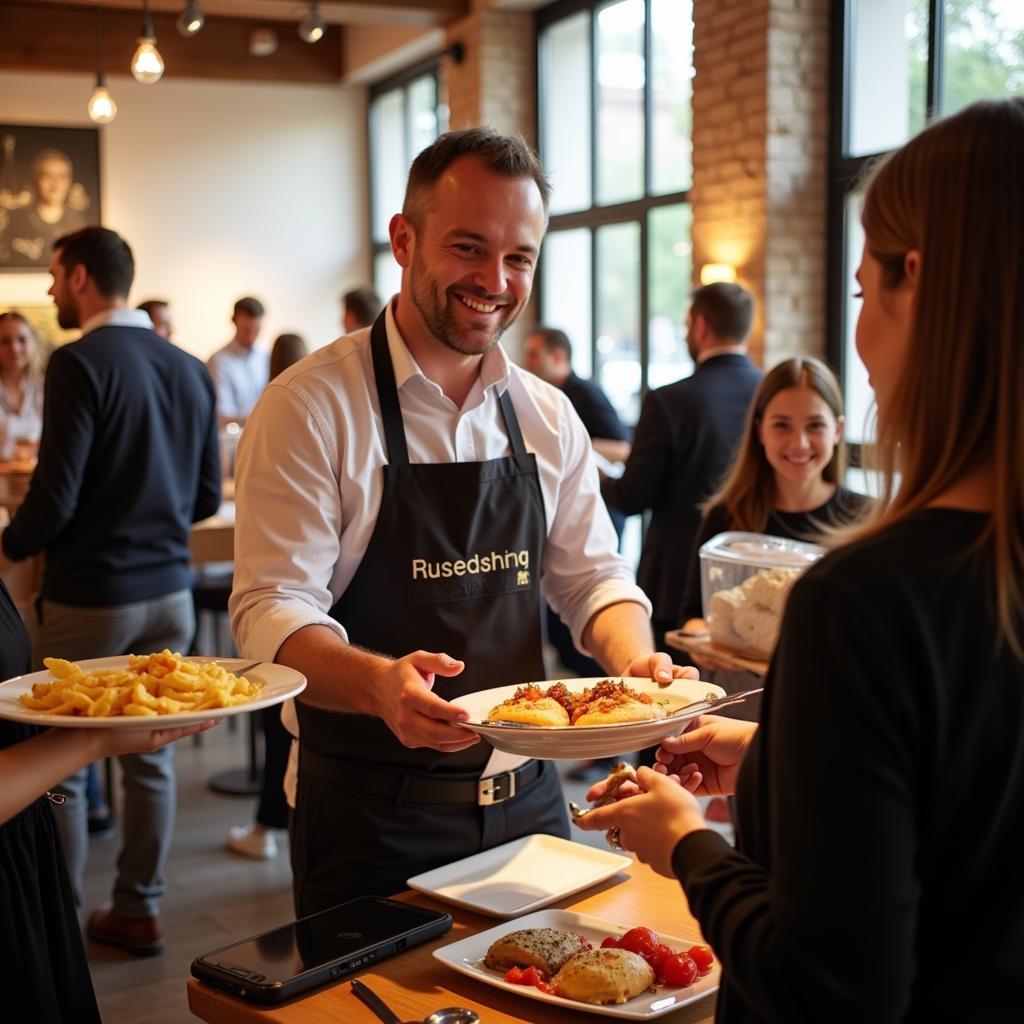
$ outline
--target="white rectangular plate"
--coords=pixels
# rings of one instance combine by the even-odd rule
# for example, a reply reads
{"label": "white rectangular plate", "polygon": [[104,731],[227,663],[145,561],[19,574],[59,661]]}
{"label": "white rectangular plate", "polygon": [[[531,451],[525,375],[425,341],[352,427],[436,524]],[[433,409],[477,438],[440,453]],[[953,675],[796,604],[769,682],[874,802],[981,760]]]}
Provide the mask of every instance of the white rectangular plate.
{"label": "white rectangular plate", "polygon": [[412,888],[441,900],[491,916],[504,918],[531,912],[605,880],[632,863],[631,858],[546,834],[534,834],[410,878],[407,884]]}
{"label": "white rectangular plate", "polygon": [[[306,685],[306,678],[297,671],[281,665],[264,662],[244,673],[246,679],[263,684],[261,692],[250,701],[228,707],[147,717],[119,716],[100,718],[53,714],[28,708],[18,699],[22,693],[31,693],[32,684],[53,680],[48,670],[16,677],[0,683],[0,717],[42,727],[85,728],[111,728],[146,730],[173,728],[250,712],[281,703],[301,693]],[[78,660],[76,664],[86,671],[128,667],[128,656]],[[216,661],[229,672],[253,663],[251,659],[190,656],[186,660],[200,663]]]}
{"label": "white rectangular plate", "polygon": [[[629,1020],[652,1020],[715,992],[719,988],[720,968],[716,961],[710,972],[686,988],[656,987],[621,1005],[597,1006],[545,993],[533,987],[508,983],[501,974],[484,967],[483,960],[490,945],[499,938],[513,931],[528,928],[558,928],[583,934],[597,947],[606,936],[620,937],[630,927],[643,924],[640,920],[619,925],[606,920],[563,910],[544,910],[501,925],[434,950],[433,957],[452,969],[484,983],[524,997],[587,1013]],[[694,945],[692,941],[660,933],[661,941],[679,951],[684,951]]]}

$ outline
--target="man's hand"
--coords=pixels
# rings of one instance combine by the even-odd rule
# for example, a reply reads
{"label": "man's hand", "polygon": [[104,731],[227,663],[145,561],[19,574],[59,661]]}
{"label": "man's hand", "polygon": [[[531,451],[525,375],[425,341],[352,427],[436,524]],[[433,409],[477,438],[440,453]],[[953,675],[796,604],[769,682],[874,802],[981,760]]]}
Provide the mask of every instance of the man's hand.
{"label": "man's hand", "polygon": [[668,654],[661,652],[638,656],[630,663],[623,674],[627,676],[650,678],[656,681],[660,686],[667,686],[675,679],[699,679],[699,673],[697,669],[689,666],[683,667],[674,664]]}
{"label": "man's hand", "polygon": [[676,776],[686,789],[700,796],[725,796],[734,794],[737,776],[748,746],[757,729],[756,723],[748,722],[711,715],[705,715],[694,719],[687,730],[678,736],[663,740],[656,756],[655,771],[671,776]]}
{"label": "man's hand", "polygon": [[427,747],[444,752],[457,752],[478,743],[480,738],[476,733],[456,727],[453,723],[468,720],[469,713],[431,692],[436,675],[454,677],[463,671],[465,664],[443,653],[417,651],[391,663],[383,674],[378,691],[376,711],[404,746],[411,748]]}

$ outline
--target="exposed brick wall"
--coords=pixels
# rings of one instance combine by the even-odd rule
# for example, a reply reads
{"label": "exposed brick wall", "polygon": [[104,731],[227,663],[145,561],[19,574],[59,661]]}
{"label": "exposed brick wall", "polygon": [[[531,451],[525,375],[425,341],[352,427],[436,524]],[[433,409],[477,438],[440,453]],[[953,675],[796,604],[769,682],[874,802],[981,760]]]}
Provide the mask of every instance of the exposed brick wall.
{"label": "exposed brick wall", "polygon": [[751,344],[752,355],[769,365],[798,352],[823,354],[825,345],[828,0],[694,0],[694,134],[693,237],[695,274],[707,262],[729,262],[737,266],[740,279],[758,298],[758,315]]}

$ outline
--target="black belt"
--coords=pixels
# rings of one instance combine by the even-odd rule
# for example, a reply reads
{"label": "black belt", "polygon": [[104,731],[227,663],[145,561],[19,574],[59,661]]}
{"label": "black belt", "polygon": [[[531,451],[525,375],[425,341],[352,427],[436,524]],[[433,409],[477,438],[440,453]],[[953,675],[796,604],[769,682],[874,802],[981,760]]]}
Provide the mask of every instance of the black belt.
{"label": "black belt", "polygon": [[389,772],[371,764],[319,754],[300,745],[299,770],[323,781],[335,783],[359,793],[396,803],[415,803],[488,806],[513,798],[540,777],[543,766],[539,760],[531,760],[514,770],[485,778],[473,777],[446,777],[442,775],[420,775]]}

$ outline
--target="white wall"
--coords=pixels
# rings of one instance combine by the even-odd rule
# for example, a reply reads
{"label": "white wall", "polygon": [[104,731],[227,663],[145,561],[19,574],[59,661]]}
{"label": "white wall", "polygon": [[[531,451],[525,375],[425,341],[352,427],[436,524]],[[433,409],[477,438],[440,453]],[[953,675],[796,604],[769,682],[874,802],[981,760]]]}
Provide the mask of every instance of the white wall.
{"label": "white wall", "polygon": [[[116,119],[100,131],[103,222],[130,241],[138,267],[131,301],[157,295],[172,300],[176,343],[203,358],[231,338],[230,314],[234,300],[245,293],[259,297],[268,309],[260,344],[268,347],[279,332],[298,331],[316,348],[340,334],[338,295],[346,289],[370,281],[370,259],[366,243],[365,94],[361,87],[167,80],[146,87],[127,77],[113,76],[107,84],[119,107]],[[0,123],[90,127],[85,108],[94,83],[89,76],[0,72]],[[0,273],[0,304],[47,301],[48,273]]]}

